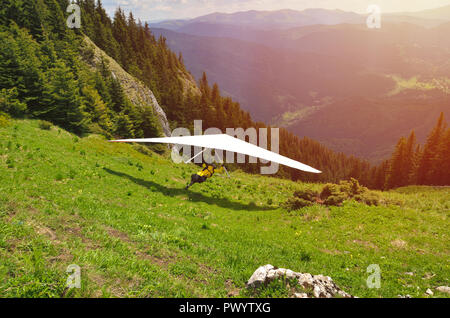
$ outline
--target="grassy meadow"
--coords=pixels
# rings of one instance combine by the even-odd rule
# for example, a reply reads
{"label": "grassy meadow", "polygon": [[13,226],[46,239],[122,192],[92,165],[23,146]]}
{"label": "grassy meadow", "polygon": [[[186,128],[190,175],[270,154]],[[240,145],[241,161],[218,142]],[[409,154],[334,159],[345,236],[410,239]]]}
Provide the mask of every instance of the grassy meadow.
{"label": "grassy meadow", "polygon": [[[320,189],[322,185],[301,183],[236,172],[231,173],[232,178],[216,177],[206,183],[183,190],[190,176],[199,169],[193,165],[176,165],[167,157],[144,151],[141,146],[109,143],[98,134],[80,138],[54,126],[48,130],[40,129],[38,121],[18,120],[0,128],[0,297],[246,297],[245,283],[259,266],[269,264],[298,271],[329,276],[346,292],[359,297],[396,297],[409,294],[413,297],[430,297],[424,293],[429,287],[436,297],[450,297],[435,290],[436,286],[450,286],[450,247],[449,240],[450,188],[408,187],[382,193],[383,205],[369,206],[348,200],[342,207],[313,206],[290,213],[280,207],[297,189]],[[81,266],[81,289],[66,290],[67,268],[71,263]],[[366,284],[369,264],[378,264],[381,269],[381,289],[369,289]]]}

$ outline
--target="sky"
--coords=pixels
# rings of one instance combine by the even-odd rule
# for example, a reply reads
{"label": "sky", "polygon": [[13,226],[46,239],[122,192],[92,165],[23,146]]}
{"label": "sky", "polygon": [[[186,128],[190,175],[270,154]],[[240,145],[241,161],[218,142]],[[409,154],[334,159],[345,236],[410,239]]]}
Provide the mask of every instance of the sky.
{"label": "sky", "polygon": [[372,4],[376,4],[381,8],[382,12],[396,12],[417,11],[449,5],[450,5],[450,0],[103,0],[102,2],[111,17],[118,5],[127,12],[131,10],[135,16],[143,21],[156,21],[174,19],[181,19],[192,18],[215,12],[221,12],[228,13],[240,11],[255,10],[270,10],[289,9],[300,10],[311,8],[340,9],[346,11],[351,11],[361,13],[365,13],[368,6]]}

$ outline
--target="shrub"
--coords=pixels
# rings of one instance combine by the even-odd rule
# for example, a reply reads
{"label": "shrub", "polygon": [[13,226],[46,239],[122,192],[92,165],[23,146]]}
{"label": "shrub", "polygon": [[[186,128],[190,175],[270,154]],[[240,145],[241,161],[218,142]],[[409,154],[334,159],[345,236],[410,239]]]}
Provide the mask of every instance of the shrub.
{"label": "shrub", "polygon": [[0,112],[0,127],[5,127],[9,126],[10,122],[9,120],[10,120],[9,116],[7,114],[3,113]]}
{"label": "shrub", "polygon": [[40,120],[38,123],[39,128],[43,130],[50,130],[52,126],[53,125],[49,122],[44,120]]}
{"label": "shrub", "polygon": [[305,190],[303,191],[295,191],[293,196],[307,201],[315,202],[318,197],[319,196],[317,192],[310,190]]}
{"label": "shrub", "polygon": [[289,201],[285,202],[284,207],[289,211],[293,211],[298,210],[305,207],[312,206],[313,204],[313,202],[305,200],[301,198],[295,197],[289,199],[287,200]]}
{"label": "shrub", "polygon": [[365,187],[361,186],[357,180],[353,178],[347,181],[342,181],[338,184],[332,184],[330,183],[325,185],[320,193],[310,190],[298,191],[295,192],[293,198],[290,198],[283,206],[289,211],[297,210],[307,206],[310,206],[316,203],[322,204],[328,206],[341,206],[345,200],[353,199],[359,202],[369,205],[379,205],[381,201],[380,196],[375,192],[370,191]]}
{"label": "shrub", "polygon": [[347,198],[344,193],[339,193],[341,194],[333,195],[329,196],[324,202],[323,204],[327,206],[340,206]]}
{"label": "shrub", "polygon": [[353,199],[359,202],[366,204],[370,206],[375,205],[373,206],[378,206],[380,203],[381,199],[379,195],[379,194],[376,193],[371,191],[368,191],[367,193],[361,194],[356,195]]}
{"label": "shrub", "polygon": [[340,191],[345,193],[349,196],[352,197],[356,195],[360,195],[368,191],[369,190],[365,187],[361,186],[357,180],[353,178],[352,178],[348,181],[341,181],[339,185],[339,187]]}
{"label": "shrub", "polygon": [[326,184],[322,190],[320,194],[320,198],[323,200],[327,199],[330,196],[337,195],[340,193],[340,189],[338,185],[334,184]]}

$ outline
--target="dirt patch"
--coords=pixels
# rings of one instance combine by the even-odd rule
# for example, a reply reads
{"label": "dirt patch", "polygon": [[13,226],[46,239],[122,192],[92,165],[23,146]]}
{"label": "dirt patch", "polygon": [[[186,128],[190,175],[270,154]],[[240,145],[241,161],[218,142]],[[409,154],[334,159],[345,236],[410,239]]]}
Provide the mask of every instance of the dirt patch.
{"label": "dirt patch", "polygon": [[79,238],[84,245],[85,245],[86,249],[92,250],[96,249],[101,248],[101,245],[90,239],[83,234],[82,229],[82,228],[75,220],[61,219],[60,222],[63,226],[63,230],[66,235]]}
{"label": "dirt patch", "polygon": [[54,243],[57,244],[61,243],[60,242],[57,238],[57,237],[54,231],[48,227],[35,221],[30,221],[26,223],[33,228],[38,235],[44,236],[46,237]]}
{"label": "dirt patch", "polygon": [[119,230],[115,229],[111,227],[107,227],[106,230],[111,236],[119,239],[128,245],[128,246],[138,258],[151,261],[151,263],[159,266],[165,268],[170,264],[176,262],[176,255],[165,255],[161,258],[151,254],[149,250],[145,251],[138,248],[135,243],[131,240],[127,234]]}
{"label": "dirt patch", "polygon": [[69,265],[72,261],[74,258],[72,254],[68,250],[64,248],[61,252],[60,255],[53,257],[49,258],[50,263],[51,262],[55,262]]}
{"label": "dirt patch", "polygon": [[391,245],[394,247],[401,249],[406,248],[407,246],[407,242],[404,241],[400,239],[396,239],[396,240],[391,241]]}
{"label": "dirt patch", "polygon": [[225,286],[227,293],[227,297],[235,297],[239,296],[240,292],[240,289],[236,287],[231,279],[227,279],[225,282]]}
{"label": "dirt patch", "polygon": [[17,215],[18,211],[18,207],[16,203],[14,202],[8,202],[6,205],[6,213],[8,222],[11,222],[13,218]]}
{"label": "dirt patch", "polygon": [[106,229],[109,235],[110,235],[123,241],[127,243],[132,243],[132,242],[127,234],[111,227],[107,227]]}
{"label": "dirt patch", "polygon": [[171,180],[178,183],[186,183],[186,181],[178,178],[172,177]]}
{"label": "dirt patch", "polygon": [[28,206],[28,212],[29,210],[30,214],[35,215],[40,214],[40,211],[39,210],[35,208],[30,206],[29,208]]}
{"label": "dirt patch", "polygon": [[168,265],[176,262],[175,256],[172,260],[167,257],[159,257],[152,255],[149,254],[140,250],[136,250],[135,253],[136,256],[141,259],[148,260],[153,264],[163,268],[167,268]]}
{"label": "dirt patch", "polygon": [[200,272],[205,273],[210,275],[213,274],[217,274],[218,272],[218,271],[210,266],[209,266],[205,264],[201,263],[197,265],[199,266]]}
{"label": "dirt patch", "polygon": [[87,276],[88,280],[94,283],[99,288],[97,288],[92,296],[95,298],[101,298],[103,295],[102,288],[106,286],[106,282],[107,280],[101,275],[97,273],[89,271],[87,271]]}
{"label": "dirt patch", "polygon": [[326,254],[333,255],[339,255],[343,253],[337,250],[321,249],[320,250],[320,251]]}
{"label": "dirt patch", "polygon": [[370,242],[361,240],[353,240],[352,242],[359,245],[369,248],[373,249],[378,250],[378,247],[374,244]]}

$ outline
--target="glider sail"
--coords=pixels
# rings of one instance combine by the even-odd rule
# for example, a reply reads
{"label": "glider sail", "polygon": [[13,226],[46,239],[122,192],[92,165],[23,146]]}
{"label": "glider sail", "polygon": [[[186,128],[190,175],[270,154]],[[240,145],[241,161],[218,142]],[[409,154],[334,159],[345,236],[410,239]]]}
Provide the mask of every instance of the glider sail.
{"label": "glider sail", "polygon": [[273,152],[226,134],[216,134],[214,135],[202,135],[192,136],[170,137],[160,138],[138,139],[132,139],[116,140],[111,142],[142,143],[155,143],[172,144],[193,146],[220,150],[237,153],[259,158],[265,160],[270,161],[296,169],[312,173],[321,173],[321,171],[299,162]]}

